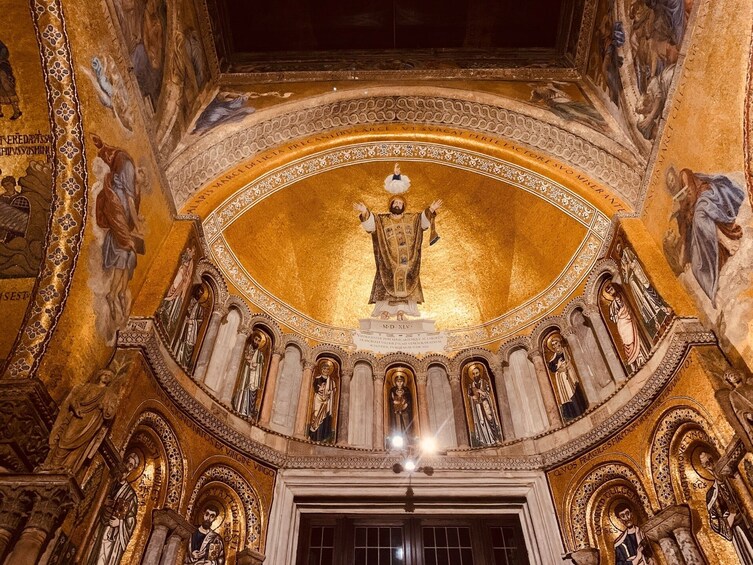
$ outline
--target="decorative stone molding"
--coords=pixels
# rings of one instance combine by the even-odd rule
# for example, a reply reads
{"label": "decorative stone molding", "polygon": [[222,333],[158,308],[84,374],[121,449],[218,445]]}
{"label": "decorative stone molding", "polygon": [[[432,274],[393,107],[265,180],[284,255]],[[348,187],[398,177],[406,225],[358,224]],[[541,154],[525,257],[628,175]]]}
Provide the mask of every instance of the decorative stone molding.
{"label": "decorative stone molding", "polygon": [[228,311],[232,308],[236,309],[240,315],[240,323],[238,329],[238,333],[244,333],[248,336],[251,332],[251,319],[253,315],[247,303],[237,295],[229,294],[225,299],[222,305],[225,310]]}
{"label": "decorative stone molding", "polygon": [[249,322],[250,326],[254,328],[258,325],[271,334],[272,340],[275,347],[282,343],[283,337],[283,333],[280,327],[271,317],[264,313],[255,313],[250,317]]}
{"label": "decorative stone molding", "polygon": [[159,439],[166,457],[167,477],[167,486],[166,507],[171,510],[178,511],[183,492],[184,474],[184,461],[179,442],[172,428],[159,413],[149,410],[140,414],[134,423],[130,426],[131,431],[123,445],[121,456],[125,456],[125,451],[134,433],[141,427],[146,427],[154,431]]}
{"label": "decorative stone molding", "polygon": [[281,344],[285,350],[289,346],[293,346],[299,349],[302,362],[304,362],[311,359],[311,349],[307,342],[302,338],[294,334],[284,334],[282,340]]}
{"label": "decorative stone molding", "polygon": [[215,464],[204,470],[195,485],[187,506],[187,516],[192,515],[197,498],[206,484],[212,482],[220,482],[236,493],[240,499],[244,510],[246,527],[244,548],[259,549],[262,543],[261,533],[262,529],[262,518],[258,495],[252,485],[236,470],[228,466],[220,464]]}
{"label": "decorative stone molding", "polygon": [[391,353],[379,358],[374,369],[375,374],[380,373],[384,375],[389,367],[393,365],[400,364],[406,365],[416,371],[421,365],[419,358],[413,355],[405,353]]}
{"label": "decorative stone molding", "polygon": [[564,333],[569,326],[564,318],[560,316],[548,316],[540,321],[535,327],[529,338],[532,348],[536,348],[543,351],[541,342],[544,334],[550,330],[555,329],[564,334]]}
{"label": "decorative stone molding", "polygon": [[501,344],[498,351],[498,355],[503,364],[509,364],[509,358],[511,353],[516,349],[524,349],[528,355],[531,349],[531,343],[528,336],[519,336]]}
{"label": "decorative stone molding", "polygon": [[421,372],[427,372],[430,367],[435,365],[439,365],[443,367],[448,374],[452,365],[452,360],[448,357],[444,355],[440,354],[431,354],[421,359],[421,366],[416,368]]}
{"label": "decorative stone molding", "polygon": [[309,100],[299,105],[294,104],[265,120],[253,122],[243,129],[212,141],[215,145],[199,144],[179,156],[169,165],[168,174],[175,203],[179,209],[206,184],[237,164],[259,153],[292,140],[310,136],[337,128],[373,124],[406,123],[460,128],[493,135],[532,147],[578,168],[616,190],[619,195],[634,206],[638,203],[638,188],[641,180],[637,159],[629,161],[627,156],[620,158],[580,136],[554,125],[503,107],[459,98],[459,94],[442,89],[443,96],[423,94],[411,95],[375,95],[321,102],[315,105]]}
{"label": "decorative stone molding", "polygon": [[194,273],[193,284],[201,284],[203,277],[208,277],[213,283],[218,294],[215,298],[215,305],[223,305],[228,301],[229,292],[225,278],[221,271],[216,266],[216,265],[207,258],[202,258],[197,264]]}
{"label": "decorative stone molding", "polygon": [[[691,346],[698,344],[715,344],[716,340],[713,333],[702,329],[697,322],[677,318],[668,332],[670,342],[661,361],[643,387],[629,402],[586,433],[539,455],[515,457],[499,456],[497,450],[451,450],[450,457],[439,457],[430,464],[437,469],[550,469],[585,453],[625,427],[649,406],[675,374]],[[128,328],[119,334],[119,346],[141,348],[156,380],[179,409],[210,434],[242,453],[278,468],[325,468],[329,469],[348,468],[382,468],[389,462],[377,453],[373,455],[353,455],[361,450],[339,446],[328,448],[328,455],[316,456],[300,456],[288,455],[249,438],[249,434],[238,431],[216,415],[199,400],[185,390],[173,372],[180,373],[179,369],[160,345],[159,338],[150,321],[136,320],[136,324],[129,324]],[[387,365],[399,362],[411,364],[406,360],[412,356],[394,353],[385,364],[382,358],[373,375],[374,381],[384,380],[384,371]],[[459,455],[466,451],[474,451],[474,457],[452,457],[456,451]],[[449,372],[450,379],[455,382],[460,381],[458,372]]]}
{"label": "decorative stone molding", "polygon": [[480,348],[470,348],[462,351],[452,359],[450,366],[450,372],[460,374],[462,367],[469,362],[476,360],[484,360],[490,369],[496,366],[499,362],[495,355],[491,351]]}

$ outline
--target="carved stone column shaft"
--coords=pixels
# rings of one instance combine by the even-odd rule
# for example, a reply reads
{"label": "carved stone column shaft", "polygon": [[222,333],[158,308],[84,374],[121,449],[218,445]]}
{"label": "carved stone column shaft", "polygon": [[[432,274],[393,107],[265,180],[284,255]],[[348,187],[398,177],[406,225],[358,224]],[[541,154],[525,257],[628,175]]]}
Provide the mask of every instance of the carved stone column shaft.
{"label": "carved stone column shaft", "polygon": [[374,424],[373,430],[374,434],[374,439],[373,443],[374,449],[381,450],[385,449],[384,420],[384,374],[380,375],[375,375],[373,381],[374,391],[373,389],[374,403],[374,416],[373,420]]}
{"label": "carved stone column shaft", "polygon": [[220,400],[226,403],[231,402],[241,363],[242,363],[248,337],[247,331],[239,331],[236,336],[235,340],[228,363],[225,376],[222,380],[221,390],[218,392]]}
{"label": "carved stone column shaft", "polygon": [[194,378],[199,382],[204,382],[206,374],[222,321],[225,313],[221,310],[217,309],[212,312],[199,355],[197,359],[196,366],[194,372]]}
{"label": "carved stone column shaft", "polygon": [[622,363],[615,349],[607,328],[597,307],[588,307],[583,310],[583,314],[590,326],[593,330],[598,344],[613,378],[618,385],[626,381],[626,375]]}
{"label": "carved stone column shaft", "polygon": [[421,431],[421,437],[427,437],[432,435],[428,409],[428,400],[427,387],[428,375],[424,373],[417,376],[416,380],[417,388],[419,423],[419,427]]}
{"label": "carved stone column shaft", "polygon": [[504,381],[504,373],[501,363],[491,368],[493,375],[497,396],[497,400],[504,440],[509,440],[514,439],[515,433],[508,393],[506,385]]}
{"label": "carved stone column shaft", "polygon": [[312,385],[312,377],[314,368],[314,364],[310,362],[304,362],[304,366],[299,394],[295,420],[294,435],[299,438],[304,438],[308,437],[307,430],[309,418],[308,411],[309,392]]}
{"label": "carved stone column shaft", "polygon": [[279,373],[280,363],[283,355],[283,351],[279,350],[273,352],[270,363],[269,371],[264,388],[260,417],[259,421],[260,425],[267,427],[270,422],[276,389],[277,379]]}
{"label": "carved stone column shaft", "polygon": [[562,426],[562,419],[559,406],[554,395],[551,381],[547,372],[542,354],[538,351],[531,351],[528,355],[530,360],[533,362],[538,383],[548,418],[550,428],[556,428]]}
{"label": "carved stone column shaft", "polygon": [[340,394],[339,411],[337,425],[337,443],[343,445],[348,445],[348,430],[350,395],[350,387],[353,376],[353,372],[343,372],[340,385]]}
{"label": "carved stone column shaft", "polygon": [[458,447],[469,447],[469,436],[466,422],[463,395],[460,375],[450,375],[451,394],[453,411],[453,418],[455,423],[455,427]]}

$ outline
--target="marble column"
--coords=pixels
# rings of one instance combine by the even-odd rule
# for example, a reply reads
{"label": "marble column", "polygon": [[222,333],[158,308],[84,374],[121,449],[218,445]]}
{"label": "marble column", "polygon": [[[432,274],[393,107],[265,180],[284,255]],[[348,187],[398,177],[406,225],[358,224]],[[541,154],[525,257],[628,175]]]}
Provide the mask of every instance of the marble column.
{"label": "marble column", "polygon": [[246,348],[248,337],[251,332],[251,328],[242,327],[238,331],[228,363],[224,377],[222,381],[221,390],[217,391],[220,400],[227,404],[231,403],[239,371]]}
{"label": "marble column", "polygon": [[302,439],[308,437],[307,430],[307,425],[309,421],[309,416],[308,412],[309,408],[309,395],[312,384],[312,377],[315,365],[312,361],[303,361],[303,373],[301,383],[301,388],[299,392],[299,397],[296,412],[294,431],[294,436]]}
{"label": "marble column", "polygon": [[20,490],[31,492],[34,499],[33,505],[28,519],[10,554],[5,561],[5,565],[26,565],[37,562],[45,546],[54,533],[55,529],[63,517],[80,498],[80,491],[73,483],[71,478],[66,476],[52,475],[42,476],[39,480],[32,476],[30,485],[26,486],[18,485]]}
{"label": "marble column", "polygon": [[374,372],[373,378],[374,392],[374,411],[373,426],[374,438],[373,445],[374,449],[381,451],[385,449],[384,416],[384,381],[385,377],[384,373],[380,373]]}
{"label": "marble column", "polygon": [[464,403],[460,375],[458,374],[450,374],[449,379],[450,383],[453,409],[453,418],[455,423],[455,427],[458,447],[463,448],[469,446],[469,436],[466,423]]}
{"label": "marble column", "polygon": [[645,535],[651,540],[659,544],[669,565],[705,565],[706,561],[702,556],[691,530],[691,516],[690,509],[684,505],[674,505],[665,508],[643,524],[642,529]]}
{"label": "marble column", "polygon": [[261,565],[265,559],[265,555],[253,549],[247,548],[237,554],[236,559],[236,565]]}
{"label": "marble column", "polygon": [[336,443],[339,445],[348,445],[348,431],[350,404],[350,388],[353,375],[353,370],[343,370],[341,374],[340,389],[340,395],[337,425],[337,439]]}
{"label": "marble column", "polygon": [[195,528],[180,515],[171,509],[159,509],[152,512],[152,529],[141,565],[175,565],[179,549],[187,543]]}
{"label": "marble column", "polygon": [[417,394],[420,434],[421,438],[432,436],[432,432],[429,418],[427,386],[428,378],[428,374],[424,372],[416,374]]}
{"label": "marble column", "polygon": [[626,381],[627,377],[621,361],[616,351],[610,335],[606,326],[597,307],[590,305],[582,309],[584,317],[593,331],[612,376],[615,381],[618,385]]}
{"label": "marble column", "polygon": [[206,374],[221,324],[227,312],[225,309],[217,308],[212,312],[194,371],[194,379],[199,382],[204,382]]}
{"label": "marble column", "polygon": [[534,365],[537,379],[549,422],[550,429],[557,428],[562,426],[562,420],[560,410],[554,394],[551,381],[546,368],[543,356],[539,350],[531,350],[527,355]]}
{"label": "marble column", "polygon": [[28,493],[13,487],[0,487],[0,563],[8,547],[9,542],[14,536],[21,525],[22,521],[28,516],[34,501]]}
{"label": "marble column", "polygon": [[274,400],[278,374],[279,374],[280,362],[284,354],[284,347],[279,347],[272,353],[269,370],[264,387],[259,423],[261,426],[268,427],[271,417]]}
{"label": "marble column", "polygon": [[568,554],[566,557],[573,561],[577,565],[599,565],[600,561],[599,549],[587,547],[579,549]]}
{"label": "marble column", "polygon": [[497,397],[497,401],[503,434],[503,440],[509,440],[514,439],[515,435],[511,409],[507,392],[507,388],[504,382],[504,373],[502,363],[498,362],[491,366],[492,377],[494,380]]}

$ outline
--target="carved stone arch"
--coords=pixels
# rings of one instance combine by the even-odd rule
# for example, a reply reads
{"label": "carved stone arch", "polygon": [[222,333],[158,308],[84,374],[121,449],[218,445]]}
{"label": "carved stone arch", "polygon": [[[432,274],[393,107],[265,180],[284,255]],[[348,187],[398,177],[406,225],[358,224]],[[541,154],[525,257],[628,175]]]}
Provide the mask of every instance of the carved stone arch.
{"label": "carved stone arch", "polygon": [[480,348],[471,348],[460,351],[453,359],[451,369],[453,373],[459,375],[462,368],[465,364],[474,359],[479,359],[484,360],[491,371],[495,373],[495,368],[497,368],[499,364],[499,359],[494,353],[486,349]]}
{"label": "carved stone arch", "polygon": [[528,353],[531,349],[531,339],[527,336],[519,336],[501,344],[497,355],[502,365],[509,364],[509,359],[512,352],[518,349],[523,349]]}
{"label": "carved stone arch", "polygon": [[545,333],[555,328],[563,334],[567,331],[568,325],[565,319],[560,316],[553,316],[545,318],[538,323],[531,334],[530,339],[530,343],[532,348],[543,352],[542,343],[542,339]]}
{"label": "carved stone arch", "polygon": [[719,446],[709,421],[697,410],[688,406],[680,406],[669,409],[661,416],[656,425],[652,437],[650,455],[650,467],[657,499],[662,508],[678,503],[673,486],[670,462],[670,455],[675,438],[682,428],[688,429],[690,427],[702,430],[712,443],[718,452]]}
{"label": "carved stone arch", "polygon": [[246,526],[243,541],[239,549],[251,548],[259,551],[262,541],[261,533],[263,529],[263,515],[258,494],[251,484],[241,473],[231,466],[220,463],[214,463],[207,467],[201,474],[195,484],[187,506],[186,515],[190,519],[197,499],[206,486],[216,482],[224,485],[235,493],[239,498],[242,504]]}
{"label": "carved stone arch", "polygon": [[383,86],[374,88],[365,96],[359,92],[331,92],[302,101],[294,101],[271,109],[263,116],[253,116],[242,127],[230,133],[220,128],[197,141],[189,151],[184,151],[170,164],[167,174],[176,205],[179,209],[204,185],[230,168],[260,152],[296,139],[313,135],[339,127],[396,122],[432,125],[462,126],[473,131],[498,135],[515,142],[522,143],[579,168],[614,189],[624,199],[634,204],[638,201],[640,183],[639,162],[631,152],[605,136],[596,136],[598,145],[580,135],[566,131],[574,122],[563,122],[557,125],[546,122],[553,119],[551,114],[513,100],[483,93],[436,87],[403,87]]}
{"label": "carved stone arch", "polygon": [[311,358],[312,362],[316,362],[320,357],[327,356],[334,357],[338,362],[343,371],[347,368],[353,369],[349,361],[349,355],[345,350],[335,345],[325,344],[321,344],[311,349]]}
{"label": "carved stone arch", "polygon": [[276,348],[283,342],[283,333],[279,325],[271,317],[264,313],[256,313],[251,315],[248,322],[250,327],[253,328],[260,324],[271,336],[273,341],[273,347]]}
{"label": "carved stone arch", "polygon": [[643,507],[649,516],[654,513],[645,487],[638,473],[630,466],[623,462],[613,461],[599,465],[580,480],[569,500],[570,513],[569,517],[571,538],[574,549],[578,549],[596,546],[595,540],[589,540],[589,518],[588,513],[594,496],[601,487],[613,481],[623,481],[634,489]]}
{"label": "carved stone arch", "polygon": [[406,365],[412,369],[417,375],[421,366],[421,361],[416,356],[404,353],[391,353],[379,359],[375,368],[375,374],[385,374],[388,368],[393,365],[400,364]]}
{"label": "carved stone arch", "polygon": [[431,366],[438,365],[442,366],[445,370],[449,378],[452,365],[452,360],[446,356],[441,354],[432,354],[425,357],[421,361],[420,371],[425,374]]}
{"label": "carved stone arch", "polygon": [[224,277],[218,268],[207,259],[201,259],[197,264],[194,273],[193,284],[200,284],[203,278],[208,277],[214,283],[217,294],[215,298],[215,304],[224,304],[228,296],[228,288]]}
{"label": "carved stone arch", "polygon": [[574,299],[569,302],[561,314],[561,318],[565,320],[568,326],[573,326],[572,317],[575,312],[579,310],[586,310],[588,306],[583,296]]}
{"label": "carved stone arch", "polygon": [[598,291],[604,276],[611,275],[614,281],[622,284],[621,276],[619,271],[619,267],[613,259],[606,258],[598,261],[594,266],[588,277],[584,291],[583,296],[587,305],[594,306],[598,306]]}
{"label": "carved stone arch", "polygon": [[354,369],[356,364],[360,362],[368,364],[371,368],[373,374],[375,373],[378,363],[378,359],[373,354],[363,351],[358,351],[349,355],[349,367],[352,373]]}
{"label": "carved stone arch", "polygon": [[240,332],[244,332],[250,335],[251,327],[250,321],[253,315],[247,303],[242,299],[236,295],[230,294],[226,298],[222,305],[225,312],[229,312],[230,308],[235,308],[239,313],[241,318],[238,330]]}
{"label": "carved stone arch", "polygon": [[157,412],[150,410],[146,410],[140,414],[130,428],[121,450],[121,456],[125,454],[125,450],[134,434],[139,427],[145,427],[154,431],[161,443],[166,457],[167,477],[167,492],[165,506],[170,509],[178,511],[183,495],[184,461],[179,442],[175,433],[165,418]]}
{"label": "carved stone arch", "polygon": [[288,347],[290,344],[300,350],[302,362],[312,362],[311,353],[311,348],[305,340],[299,336],[294,334],[284,334],[281,345],[283,349]]}
{"label": "carved stone arch", "polygon": [[705,431],[698,427],[692,427],[688,426],[690,429],[683,430],[681,426],[676,435],[676,440],[672,442],[674,448],[677,454],[677,482],[683,498],[686,501],[691,499],[691,486],[689,483],[687,473],[689,465],[692,468],[692,462],[691,460],[694,449],[699,445],[704,446],[709,453],[713,456],[715,461],[719,460],[720,454],[713,439]]}

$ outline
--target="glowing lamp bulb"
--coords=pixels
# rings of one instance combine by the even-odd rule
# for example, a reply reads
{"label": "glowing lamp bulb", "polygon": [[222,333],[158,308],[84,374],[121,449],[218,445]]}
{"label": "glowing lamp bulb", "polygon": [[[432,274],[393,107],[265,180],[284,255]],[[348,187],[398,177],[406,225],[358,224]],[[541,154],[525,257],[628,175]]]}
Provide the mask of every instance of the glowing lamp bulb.
{"label": "glowing lamp bulb", "polygon": [[404,466],[405,470],[409,472],[411,472],[415,471],[416,467],[416,465],[414,461],[409,459],[405,461]]}
{"label": "glowing lamp bulb", "polygon": [[421,444],[421,449],[424,453],[428,454],[432,454],[436,452],[437,446],[436,441],[434,437],[427,437],[422,439]]}
{"label": "glowing lamp bulb", "polygon": [[398,449],[402,449],[404,445],[404,438],[400,435],[397,434],[391,437],[391,444],[393,448]]}

